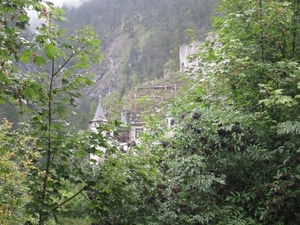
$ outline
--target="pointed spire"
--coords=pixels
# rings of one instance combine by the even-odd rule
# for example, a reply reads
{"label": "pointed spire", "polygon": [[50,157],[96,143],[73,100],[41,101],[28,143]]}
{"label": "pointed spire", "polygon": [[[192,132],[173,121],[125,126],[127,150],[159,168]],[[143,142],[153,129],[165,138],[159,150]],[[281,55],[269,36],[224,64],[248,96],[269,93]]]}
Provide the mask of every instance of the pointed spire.
{"label": "pointed spire", "polygon": [[93,120],[90,122],[95,121],[93,122],[99,121],[103,121],[107,120],[105,118],[105,116],[101,102],[101,96],[99,96],[99,100],[98,104]]}

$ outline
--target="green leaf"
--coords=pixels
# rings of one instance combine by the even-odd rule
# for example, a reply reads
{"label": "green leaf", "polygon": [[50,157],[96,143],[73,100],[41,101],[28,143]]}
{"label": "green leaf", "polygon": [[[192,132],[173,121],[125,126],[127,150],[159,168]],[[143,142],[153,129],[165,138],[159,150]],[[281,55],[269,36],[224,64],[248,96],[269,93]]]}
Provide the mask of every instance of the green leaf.
{"label": "green leaf", "polygon": [[80,69],[87,69],[89,67],[89,63],[86,61],[83,60],[79,62],[75,65],[75,68]]}
{"label": "green leaf", "polygon": [[95,38],[96,39],[92,39],[90,42],[91,45],[98,46],[100,44],[100,40]]}
{"label": "green leaf", "polygon": [[91,79],[87,78],[86,77],[85,84],[88,85],[93,85],[94,83]]}
{"label": "green leaf", "polygon": [[46,57],[50,59],[54,59],[56,55],[56,49],[57,51],[56,47],[50,44],[45,43],[44,46],[44,50]]}
{"label": "green leaf", "polygon": [[29,16],[28,18],[27,14],[22,14],[18,16],[18,21],[27,22],[29,21]]}
{"label": "green leaf", "polygon": [[96,206],[94,203],[90,202],[88,204],[87,202],[87,207],[91,209],[94,209]]}
{"label": "green leaf", "polygon": [[45,64],[46,62],[44,58],[39,56],[38,56],[34,58],[34,63],[35,61],[36,65],[40,67],[41,66]]}
{"label": "green leaf", "polygon": [[29,50],[25,50],[22,54],[20,58],[21,62],[28,63],[30,63],[30,58],[32,54],[33,53]]}
{"label": "green leaf", "polygon": [[277,101],[277,103],[282,104],[284,104],[292,102],[292,100],[291,96],[281,96]]}
{"label": "green leaf", "polygon": [[281,95],[283,91],[283,89],[278,89],[274,91],[274,94],[279,95]]}
{"label": "green leaf", "polygon": [[75,157],[78,158],[82,158],[85,154],[86,156],[86,151],[84,150],[78,150],[80,151],[76,151],[74,154]]}
{"label": "green leaf", "polygon": [[27,100],[31,100],[35,97],[35,93],[33,89],[30,87],[28,89],[27,87],[24,91],[24,95]]}
{"label": "green leaf", "polygon": [[65,118],[66,116],[66,112],[65,107],[61,106],[58,106],[57,109],[58,113],[61,118]]}
{"label": "green leaf", "polygon": [[216,55],[215,57],[213,49],[209,49],[209,53],[208,60],[212,60],[210,61],[216,60]]}

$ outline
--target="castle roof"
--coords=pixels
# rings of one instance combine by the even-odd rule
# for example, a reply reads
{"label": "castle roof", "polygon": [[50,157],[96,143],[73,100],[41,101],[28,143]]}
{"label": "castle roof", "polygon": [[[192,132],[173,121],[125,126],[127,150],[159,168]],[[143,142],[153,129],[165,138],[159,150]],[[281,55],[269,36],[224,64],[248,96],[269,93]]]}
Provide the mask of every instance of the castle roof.
{"label": "castle roof", "polygon": [[101,98],[99,98],[98,106],[97,107],[93,120],[90,122],[97,122],[106,121],[106,120],[103,108],[101,102]]}

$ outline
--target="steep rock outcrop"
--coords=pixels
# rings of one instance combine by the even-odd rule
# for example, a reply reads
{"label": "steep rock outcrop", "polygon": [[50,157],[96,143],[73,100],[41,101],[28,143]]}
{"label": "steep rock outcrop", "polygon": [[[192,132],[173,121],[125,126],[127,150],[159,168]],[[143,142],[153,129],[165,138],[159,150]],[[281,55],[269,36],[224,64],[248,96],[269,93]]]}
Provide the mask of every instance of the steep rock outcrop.
{"label": "steep rock outcrop", "polygon": [[118,75],[120,71],[125,64],[127,60],[127,56],[122,54],[123,51],[129,51],[130,45],[123,45],[123,42],[130,42],[127,37],[126,33],[121,33],[117,35],[117,36],[110,40],[110,42],[107,46],[103,53],[105,58],[101,65],[94,66],[90,71],[95,74],[95,84],[90,88],[86,92],[86,96],[91,99],[99,98],[98,96],[104,97],[110,94],[118,88],[119,79]]}
{"label": "steep rock outcrop", "polygon": [[197,52],[199,51],[199,47],[201,44],[201,42],[197,41],[193,42],[193,43],[180,46],[179,51],[180,68],[180,72],[183,72],[189,69],[193,68],[192,71],[193,72],[194,72],[200,69],[199,64],[199,59],[197,58],[193,58],[193,55],[198,53]]}

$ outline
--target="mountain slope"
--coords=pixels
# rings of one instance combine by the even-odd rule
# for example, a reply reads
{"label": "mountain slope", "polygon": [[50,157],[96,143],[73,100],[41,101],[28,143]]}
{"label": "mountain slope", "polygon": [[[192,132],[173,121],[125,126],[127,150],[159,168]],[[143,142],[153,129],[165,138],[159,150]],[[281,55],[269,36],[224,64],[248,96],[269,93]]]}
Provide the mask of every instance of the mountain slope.
{"label": "mountain slope", "polygon": [[91,68],[96,75],[94,87],[87,91],[88,98],[94,98],[100,95],[103,97],[117,90],[119,93],[115,95],[120,98],[136,85],[152,79],[163,77],[164,71],[179,71],[179,49],[180,45],[189,43],[193,37],[184,31],[191,29],[195,30],[195,36],[199,39],[204,38],[206,30],[210,27],[209,17],[210,18],[217,0],[166,0],[164,1],[154,0],[92,0],[84,3],[81,7],[77,8],[66,9],[66,16],[69,22],[63,26],[69,31],[78,28],[84,24],[92,25],[98,34],[102,42],[103,51],[106,59],[100,67]]}

